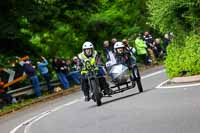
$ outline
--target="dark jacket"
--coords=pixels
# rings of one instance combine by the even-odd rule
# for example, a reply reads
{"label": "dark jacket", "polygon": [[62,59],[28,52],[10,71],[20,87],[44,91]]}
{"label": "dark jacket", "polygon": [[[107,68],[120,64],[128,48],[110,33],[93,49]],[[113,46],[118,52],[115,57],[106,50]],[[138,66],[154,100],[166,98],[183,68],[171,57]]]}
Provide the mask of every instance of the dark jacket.
{"label": "dark jacket", "polygon": [[163,44],[165,51],[170,42],[170,39],[164,38],[163,40]]}
{"label": "dark jacket", "polygon": [[135,63],[134,59],[132,58],[130,53],[126,53],[126,52],[122,54],[116,54],[115,56],[117,63],[118,64],[122,64],[130,68],[132,68],[132,67]]}
{"label": "dark jacket", "polygon": [[147,35],[145,36],[144,37],[144,41],[145,41],[147,46],[149,47],[147,48],[151,48],[153,43],[153,37],[151,35]]}
{"label": "dark jacket", "polygon": [[24,71],[28,76],[29,77],[35,76],[36,75],[36,71],[35,70],[31,64],[26,64],[26,62],[23,66]]}

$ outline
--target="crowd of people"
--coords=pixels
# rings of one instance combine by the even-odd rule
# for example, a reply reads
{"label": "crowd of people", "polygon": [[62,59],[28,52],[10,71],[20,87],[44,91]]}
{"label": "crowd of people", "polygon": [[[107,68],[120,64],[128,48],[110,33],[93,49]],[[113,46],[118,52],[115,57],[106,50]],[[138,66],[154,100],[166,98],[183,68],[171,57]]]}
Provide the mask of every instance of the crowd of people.
{"label": "crowd of people", "polygon": [[[161,39],[157,38],[154,39],[149,32],[144,32],[144,34],[139,34],[135,41],[135,45],[130,45],[128,39],[124,39],[120,41],[114,38],[110,41],[106,40],[103,42],[103,46],[105,58],[104,63],[103,63],[102,59],[98,54],[98,52],[94,50],[94,45],[90,42],[85,42],[82,47],[82,52],[78,56],[74,56],[71,60],[69,59],[63,59],[54,57],[52,63],[52,67],[55,72],[58,79],[61,82],[63,89],[67,89],[71,86],[69,80],[73,80],[75,84],[80,85],[86,97],[86,101],[89,101],[90,98],[88,94],[88,86],[87,81],[84,77],[84,63],[83,65],[84,60],[89,59],[93,56],[98,64],[105,64],[108,70],[110,65],[111,66],[116,63],[123,62],[127,62],[126,57],[121,58],[119,55],[122,53],[129,53],[128,58],[131,59],[131,64],[136,64],[137,60],[136,61],[136,57],[143,63],[147,65],[156,63],[160,59],[164,58],[166,54],[166,49],[170,42],[173,36],[172,34],[165,34],[161,45]],[[30,80],[32,84],[36,97],[40,97],[42,95],[40,86],[40,82],[36,71],[39,70],[43,78],[46,82],[49,93],[54,93],[54,88],[51,84],[51,78],[48,67],[49,63],[45,57],[41,56],[36,65],[33,65],[30,59],[22,60],[19,63],[23,68],[24,71]],[[101,86],[105,93],[109,94],[110,92],[108,85],[101,83],[105,86]],[[107,71],[100,69],[100,74],[105,75]],[[0,95],[6,99],[10,98],[10,97],[2,95],[3,93],[0,92]],[[106,83],[105,77],[99,81]]]}
{"label": "crowd of people", "polygon": [[[21,59],[18,60],[18,62],[22,68],[22,69],[27,77],[30,81],[32,86],[33,86],[34,94],[37,97],[43,96],[42,95],[38,72],[40,72],[41,76],[46,83],[48,92],[51,93],[55,92],[54,91],[54,87],[51,83],[51,75],[49,71],[50,64],[49,63],[45,57],[41,56],[38,60],[36,64],[33,64],[33,60],[32,60],[27,56],[25,56],[23,60]],[[70,87],[70,82],[68,81],[74,81],[75,84],[80,85],[80,77],[79,66],[77,65],[78,57],[75,56],[72,60],[67,60],[59,58],[54,58],[52,63],[52,67],[56,74],[58,79],[61,83],[63,87],[61,88],[66,89]],[[9,93],[8,95],[7,90],[4,86],[6,82],[0,77],[0,106],[1,104],[1,103],[6,105],[9,104],[15,103],[17,102],[15,98],[13,98]]]}
{"label": "crowd of people", "polygon": [[145,62],[143,63],[147,65],[150,64],[156,64],[158,60],[163,59],[166,55],[167,54],[166,49],[173,37],[173,33],[165,34],[162,42],[164,42],[161,45],[161,40],[160,38],[156,38],[154,39],[149,32],[144,32],[144,35],[139,34],[135,41],[135,46],[137,51],[137,55],[141,57],[141,59]]}

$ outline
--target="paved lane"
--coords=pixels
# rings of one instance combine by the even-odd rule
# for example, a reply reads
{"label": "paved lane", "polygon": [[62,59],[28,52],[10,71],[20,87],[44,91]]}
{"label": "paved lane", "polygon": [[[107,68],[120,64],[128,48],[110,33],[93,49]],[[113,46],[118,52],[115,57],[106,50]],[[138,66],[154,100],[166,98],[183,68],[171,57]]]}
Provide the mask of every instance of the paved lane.
{"label": "paved lane", "polygon": [[[98,107],[92,102],[86,103],[79,98],[82,96],[79,92],[70,96],[57,99],[57,100],[35,106],[31,109],[25,110],[0,120],[0,127],[5,129],[5,133],[12,131],[12,133],[67,133],[65,132],[74,133],[86,132],[91,133],[141,133],[189,133],[187,132],[198,133],[200,129],[199,126],[200,120],[199,115],[200,111],[199,100],[200,87],[199,86],[188,88],[184,88],[162,89],[163,88],[156,89],[157,85],[166,80],[166,76],[164,72],[150,77],[148,77],[142,80],[145,92],[141,94],[136,93],[138,92],[137,88],[117,94],[110,98],[104,98],[102,106]],[[21,123],[42,112],[46,113],[29,122],[22,126],[17,131],[11,130]],[[57,108],[55,109],[58,105],[62,105]],[[144,77],[148,73],[144,73]],[[52,111],[50,112],[44,112],[46,111]]]}

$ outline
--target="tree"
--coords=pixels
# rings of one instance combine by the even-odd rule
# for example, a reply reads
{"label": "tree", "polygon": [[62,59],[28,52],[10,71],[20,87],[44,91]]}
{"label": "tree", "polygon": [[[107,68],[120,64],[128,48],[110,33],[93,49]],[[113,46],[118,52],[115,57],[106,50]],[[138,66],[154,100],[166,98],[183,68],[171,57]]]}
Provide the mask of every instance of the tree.
{"label": "tree", "polygon": [[171,78],[173,77],[187,75],[191,75],[200,73],[199,64],[199,57],[194,55],[198,55],[199,49],[199,44],[200,40],[199,36],[200,30],[200,13],[199,15],[200,9],[200,1],[198,0],[161,0],[163,1],[157,0],[149,0],[148,3],[148,9],[150,13],[151,16],[149,18],[150,23],[153,27],[158,28],[161,32],[165,33],[170,32],[174,32],[176,36],[172,43],[172,44],[169,45],[168,50],[168,54],[167,58],[165,62],[168,76]]}

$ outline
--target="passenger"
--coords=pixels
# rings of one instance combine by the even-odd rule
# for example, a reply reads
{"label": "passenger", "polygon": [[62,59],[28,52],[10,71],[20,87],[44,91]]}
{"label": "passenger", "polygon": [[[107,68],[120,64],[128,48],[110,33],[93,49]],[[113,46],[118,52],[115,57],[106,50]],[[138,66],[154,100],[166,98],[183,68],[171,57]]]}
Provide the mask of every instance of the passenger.
{"label": "passenger", "polygon": [[136,64],[135,59],[133,59],[130,53],[131,52],[127,52],[125,47],[122,42],[116,42],[114,46],[115,53],[115,57],[117,62],[117,64],[122,64],[130,68],[134,67],[132,66]]}
{"label": "passenger", "polygon": [[[131,55],[130,52],[126,52],[125,47],[122,42],[116,42],[114,46],[115,53],[117,62],[117,64],[121,64],[123,65],[112,66],[114,67],[112,71],[111,69],[111,74],[113,74],[114,80],[112,81],[119,83],[126,83],[127,79],[125,75],[124,77],[124,74],[128,75],[127,68],[125,68],[128,67],[131,72],[131,73],[130,77],[131,81],[136,81],[138,86],[139,92],[143,92],[143,88],[141,83],[141,79],[139,71],[137,65]],[[120,71],[115,71],[118,70]],[[127,66],[125,67],[123,66]]]}

